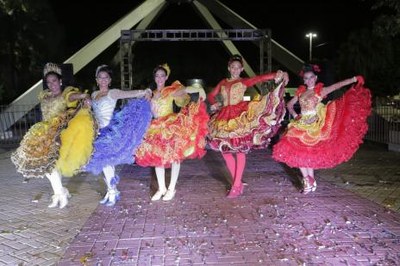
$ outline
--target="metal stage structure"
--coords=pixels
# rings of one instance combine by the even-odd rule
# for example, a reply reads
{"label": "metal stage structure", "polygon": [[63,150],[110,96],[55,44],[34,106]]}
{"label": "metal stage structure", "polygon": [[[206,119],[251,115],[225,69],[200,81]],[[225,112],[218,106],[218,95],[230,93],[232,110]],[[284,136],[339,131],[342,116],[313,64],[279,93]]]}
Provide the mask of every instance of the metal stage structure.
{"label": "metal stage structure", "polygon": [[[171,29],[167,30],[124,30],[121,32],[120,45],[120,52],[121,58],[120,62],[121,78],[121,89],[131,89],[133,81],[133,71],[132,66],[133,60],[133,56],[132,52],[135,42],[146,41],[154,42],[165,41],[183,42],[188,41],[194,41],[198,42],[209,41],[229,42],[234,41],[251,41],[259,43],[259,69],[262,74],[265,70],[270,72],[272,68],[271,43],[271,35],[270,30],[262,29],[218,29],[214,30],[210,29]],[[245,64],[245,70],[247,74],[254,74],[254,72],[248,64]],[[263,51],[266,46],[267,50]]]}
{"label": "metal stage structure", "polygon": [[[249,38],[254,38],[253,42],[268,56],[259,56],[262,61],[263,69],[270,67],[269,61],[272,58],[292,72],[297,73],[303,63],[303,61],[271,38],[270,32],[263,32],[236,13],[227,6],[217,0],[188,0],[184,1],[164,0],[145,0],[133,10],[112,25],[65,61],[62,63],[73,64],[74,75],[78,72],[90,62],[118,40],[126,38],[126,31],[127,29],[130,37],[135,31],[128,30],[135,29],[138,34],[141,30],[141,39],[145,36],[143,31],[148,29],[151,25],[166,8],[176,3],[186,3],[194,8],[195,10],[211,29],[209,32],[212,36],[202,35],[200,30],[193,37],[199,39],[218,38],[231,54],[241,54],[232,42],[232,38],[248,38],[246,34],[250,34]],[[4,133],[9,130],[14,124],[38,104],[37,96],[43,89],[42,79],[40,80],[14,101],[4,110],[0,114],[0,133]],[[129,54],[131,50],[123,46],[113,60],[116,61],[123,59],[120,63],[125,74],[130,70],[125,61],[129,62]],[[181,36],[176,40],[182,41],[191,34],[179,30],[175,33]],[[241,29],[239,30],[224,30],[215,18],[216,17],[233,29]],[[248,76],[256,75],[247,63],[244,70]],[[123,45],[131,46],[137,41],[141,41],[140,38],[131,40]],[[129,86],[129,74],[124,79],[123,87]],[[27,112],[17,112],[22,105]],[[173,32],[168,32],[166,36],[168,37]]]}

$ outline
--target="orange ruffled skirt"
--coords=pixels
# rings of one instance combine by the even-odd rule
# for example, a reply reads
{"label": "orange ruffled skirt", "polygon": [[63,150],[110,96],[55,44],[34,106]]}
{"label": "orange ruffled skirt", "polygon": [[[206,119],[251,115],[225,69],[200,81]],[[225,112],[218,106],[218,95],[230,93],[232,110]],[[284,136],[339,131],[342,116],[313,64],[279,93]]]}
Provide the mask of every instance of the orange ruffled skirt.
{"label": "orange ruffled skirt", "polygon": [[179,163],[186,159],[191,159],[200,158],[204,156],[206,152],[205,147],[206,144],[205,139],[208,132],[207,124],[209,117],[206,111],[206,105],[202,102],[192,102],[181,109],[180,113],[175,113],[159,118],[153,119],[141,145],[139,146],[135,156],[137,164],[144,167],[150,166],[157,167],[164,167],[169,168],[172,163]]}
{"label": "orange ruffled skirt", "polygon": [[278,161],[285,163],[290,167],[319,169],[326,168],[331,168],[350,159],[356,151],[361,143],[368,129],[367,118],[371,111],[371,95],[369,90],[358,84],[348,90],[340,99],[329,102],[326,106],[322,104],[318,105],[317,112],[318,120],[311,124],[306,124],[302,122],[306,117],[290,122],[286,131],[280,140],[273,148],[273,158]]}

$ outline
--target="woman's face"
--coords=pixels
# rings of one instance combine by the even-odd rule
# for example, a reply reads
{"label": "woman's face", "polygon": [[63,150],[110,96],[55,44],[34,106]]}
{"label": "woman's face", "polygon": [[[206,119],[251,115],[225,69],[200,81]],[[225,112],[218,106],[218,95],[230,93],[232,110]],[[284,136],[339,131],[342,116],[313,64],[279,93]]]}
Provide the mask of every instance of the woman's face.
{"label": "woman's face", "polygon": [[108,88],[111,83],[111,78],[109,74],[105,71],[100,71],[97,76],[96,80],[99,87],[100,88]]}
{"label": "woman's face", "polygon": [[238,61],[232,61],[228,67],[228,70],[231,76],[231,78],[235,79],[240,77],[240,75],[243,70],[243,68],[242,64]]}
{"label": "woman's face", "polygon": [[310,72],[305,72],[303,78],[304,84],[308,87],[314,87],[317,80],[317,77],[313,72],[309,71]]}
{"label": "woman's face", "polygon": [[158,69],[154,75],[154,80],[157,86],[157,88],[164,87],[165,85],[165,83],[168,78],[168,77],[165,72],[161,69]]}
{"label": "woman's face", "polygon": [[61,92],[61,81],[57,75],[53,74],[49,74],[46,78],[46,84],[49,89],[54,96],[56,96],[60,94]]}

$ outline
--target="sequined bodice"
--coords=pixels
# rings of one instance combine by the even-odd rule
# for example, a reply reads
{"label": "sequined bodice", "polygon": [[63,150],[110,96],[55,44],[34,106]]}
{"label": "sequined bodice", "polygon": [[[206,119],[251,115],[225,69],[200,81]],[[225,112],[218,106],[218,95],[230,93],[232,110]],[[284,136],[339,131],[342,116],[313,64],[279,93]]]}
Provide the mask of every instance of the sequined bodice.
{"label": "sequined bodice", "polygon": [[48,120],[57,116],[62,113],[66,111],[67,107],[67,102],[63,94],[58,95],[60,96],[54,97],[44,97],[41,102],[41,109],[43,117],[43,120]]}
{"label": "sequined bodice", "polygon": [[63,92],[59,95],[55,97],[52,97],[52,93],[48,90],[41,92],[38,97],[41,104],[41,108],[43,120],[48,120],[58,116],[64,112],[69,108],[76,108],[77,104],[77,101],[69,101],[68,99],[70,95],[74,93],[79,92],[79,89],[70,86],[65,88]]}
{"label": "sequined bodice", "polygon": [[240,103],[243,99],[244,94],[246,90],[246,88],[243,83],[239,80],[229,81],[230,80],[225,80],[225,81],[221,86],[221,93],[223,97],[223,102],[224,106],[233,105]]}
{"label": "sequined bodice", "polygon": [[314,92],[312,93],[306,92],[302,94],[301,93],[299,100],[300,105],[301,109],[301,112],[303,115],[316,114],[316,108],[318,104],[319,103],[320,103],[322,98],[319,96]]}
{"label": "sequined bodice", "polygon": [[173,102],[174,98],[170,95],[163,95],[161,92],[161,96],[157,98],[152,98],[151,102],[151,106],[152,112],[154,117],[162,117],[171,114],[173,111]]}
{"label": "sequined bodice", "polygon": [[92,97],[92,106],[96,120],[100,128],[102,128],[106,127],[109,123],[112,117],[117,101],[116,99],[111,98],[110,93],[111,89],[106,96],[104,96],[96,100],[96,95],[100,92],[98,91],[93,92]]}
{"label": "sequined bodice", "polygon": [[179,81],[175,81],[174,83],[169,86],[162,88],[161,91],[155,91],[152,99],[151,100],[151,108],[154,118],[163,117],[173,113],[173,100],[179,106],[183,106],[186,102],[188,96],[186,95],[179,97],[174,96],[175,92],[184,87]]}

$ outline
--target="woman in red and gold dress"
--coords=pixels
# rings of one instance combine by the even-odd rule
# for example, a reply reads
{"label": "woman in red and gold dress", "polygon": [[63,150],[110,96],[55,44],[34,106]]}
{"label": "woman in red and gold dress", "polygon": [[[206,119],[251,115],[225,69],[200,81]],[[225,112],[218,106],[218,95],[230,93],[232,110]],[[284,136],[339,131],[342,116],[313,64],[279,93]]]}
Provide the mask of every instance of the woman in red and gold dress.
{"label": "woman in red and gold dress", "polygon": [[[146,134],[142,143],[139,147],[136,153],[136,163],[141,166],[151,166],[155,167],[158,185],[158,191],[152,196],[151,200],[154,201],[162,199],[168,201],[174,198],[176,192],[175,188],[179,174],[181,162],[186,159],[200,158],[205,155],[205,139],[208,132],[207,125],[209,119],[203,99],[200,95],[205,95],[204,91],[198,91],[200,96],[198,101],[192,102],[188,93],[194,93],[193,88],[187,89],[178,81],[173,82],[171,86],[164,86],[170,74],[169,66],[165,64],[156,67],[153,72],[154,80],[157,87],[153,92],[151,103],[151,109],[154,117]],[[165,182],[165,168],[171,168],[171,179],[167,190]],[[177,106],[182,107],[179,113],[173,113],[173,105],[174,101]]]}
{"label": "woman in red and gold dress", "polygon": [[[286,72],[279,71],[249,78],[241,78],[240,75],[243,70],[243,58],[239,55],[233,55],[228,62],[228,70],[230,74],[230,78],[222,80],[207,97],[211,105],[211,111],[217,111],[211,118],[209,124],[209,144],[211,149],[221,152],[232,178],[232,186],[227,196],[229,198],[234,198],[240,196],[243,192],[242,175],[245,167],[246,155],[252,148],[264,148],[268,146],[271,137],[275,135],[279,128],[285,112],[285,106],[283,97],[284,91],[283,85],[286,85],[288,81],[288,76]],[[277,83],[281,83],[273,90],[259,99],[255,99],[249,102],[243,100],[244,94],[247,88],[259,83],[263,82],[273,80]],[[217,101],[219,94],[222,99],[222,104]]]}
{"label": "woman in red and gold dress", "polygon": [[[331,168],[341,163],[349,160],[358,148],[368,128],[367,118],[371,110],[371,98],[370,91],[363,87],[364,81],[362,76],[353,77],[326,87],[321,83],[317,83],[317,74],[321,71],[317,65],[305,65],[300,73],[305,83],[297,89],[294,97],[288,102],[287,107],[294,119],[288,125],[287,130],[281,139],[273,148],[273,158],[278,161],[286,163],[289,167],[299,167],[303,177],[303,187],[302,192],[306,194],[316,189],[317,185],[314,176],[314,169]],[[321,102],[328,94],[352,83],[356,83],[340,98],[332,101],[325,105]],[[295,112],[293,106],[299,101],[301,109],[301,115]]]}

